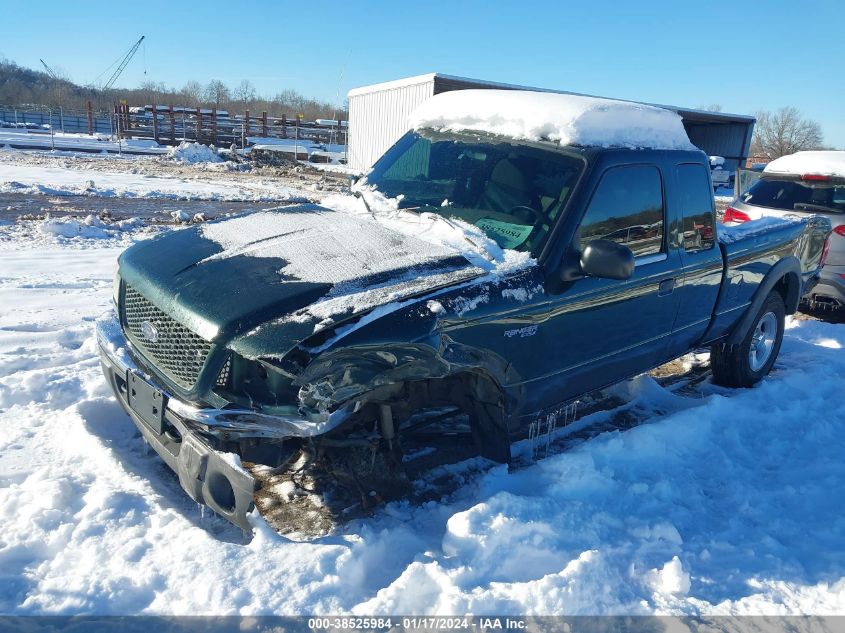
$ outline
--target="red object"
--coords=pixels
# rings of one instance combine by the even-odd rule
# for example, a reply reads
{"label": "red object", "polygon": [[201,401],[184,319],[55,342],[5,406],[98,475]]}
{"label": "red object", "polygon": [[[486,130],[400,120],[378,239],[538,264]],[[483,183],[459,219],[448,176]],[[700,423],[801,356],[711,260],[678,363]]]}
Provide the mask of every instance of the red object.
{"label": "red object", "polygon": [[801,176],[801,180],[808,181],[828,181],[830,176],[815,174],[805,174]]}
{"label": "red object", "polygon": [[830,249],[830,234],[825,242],[819,264],[820,269],[824,267],[828,258],[829,253]]}
{"label": "red object", "polygon": [[837,226],[833,230],[833,232],[840,236],[841,236],[845,237],[845,224]]}
{"label": "red object", "polygon": [[732,222],[746,222],[752,220],[747,214],[732,207],[726,207],[723,223]]}

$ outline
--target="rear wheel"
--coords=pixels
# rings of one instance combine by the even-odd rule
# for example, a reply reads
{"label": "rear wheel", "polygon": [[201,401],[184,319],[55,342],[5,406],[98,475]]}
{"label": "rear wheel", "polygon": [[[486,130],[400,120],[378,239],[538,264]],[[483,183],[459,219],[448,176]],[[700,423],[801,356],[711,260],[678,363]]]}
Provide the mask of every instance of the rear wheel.
{"label": "rear wheel", "polygon": [[777,357],[782,343],[785,319],[785,309],[782,296],[774,290],[767,298],[745,336],[738,345],[719,345],[711,347],[711,366],[714,383],[728,387],[751,387],[766,375],[771,369]]}

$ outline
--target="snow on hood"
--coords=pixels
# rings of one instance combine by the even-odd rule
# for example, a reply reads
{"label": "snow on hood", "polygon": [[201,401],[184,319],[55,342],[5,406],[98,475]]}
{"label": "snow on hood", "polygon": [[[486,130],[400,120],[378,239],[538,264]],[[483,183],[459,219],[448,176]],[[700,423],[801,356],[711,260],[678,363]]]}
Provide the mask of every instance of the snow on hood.
{"label": "snow on hood", "polygon": [[458,90],[437,95],[422,104],[409,118],[413,129],[430,128],[447,131],[482,131],[518,139],[556,141],[562,145],[693,150],[679,115],[667,109],[637,103],[574,95],[516,90]]}
{"label": "snow on hood", "polygon": [[316,207],[303,207],[294,210],[256,213],[220,222],[204,224],[200,232],[204,237],[218,243],[224,250],[210,257],[206,261],[245,255],[283,260],[279,273],[284,277],[312,283],[341,284],[360,278],[422,265],[440,259],[457,255],[453,249],[406,237],[363,217],[345,213],[339,213]]}
{"label": "snow on hood", "polygon": [[459,256],[486,272],[499,276],[535,263],[528,253],[501,248],[478,228],[456,219],[447,220],[433,213],[420,213],[398,209],[399,199],[388,198],[378,191],[363,189],[358,192],[361,197],[346,195],[332,195],[324,199],[321,206],[304,206],[282,211],[261,212],[203,225],[200,229],[202,236],[221,245],[222,251],[211,256],[206,261],[243,255],[277,258],[285,262],[280,271],[281,275],[308,282],[338,285],[363,277],[421,265],[438,259]]}
{"label": "snow on hood", "polygon": [[807,174],[845,177],[845,151],[803,151],[781,157],[765,165],[764,172],[769,173]]}
{"label": "snow on hood", "polygon": [[475,280],[480,283],[535,264],[529,254],[501,249],[476,227],[456,220],[446,220],[432,214],[421,214],[397,208],[399,201],[369,189],[358,192],[364,199],[349,195],[333,195],[323,200],[323,207],[307,206],[281,211],[256,213],[204,225],[199,229],[202,236],[219,244],[223,250],[203,260],[207,262],[242,255],[280,260],[280,277],[313,283],[331,284],[331,288],[324,297],[308,306],[282,318],[278,322],[315,323],[315,331],[333,324],[337,319],[381,307],[385,313],[400,308],[408,298],[443,287]]}

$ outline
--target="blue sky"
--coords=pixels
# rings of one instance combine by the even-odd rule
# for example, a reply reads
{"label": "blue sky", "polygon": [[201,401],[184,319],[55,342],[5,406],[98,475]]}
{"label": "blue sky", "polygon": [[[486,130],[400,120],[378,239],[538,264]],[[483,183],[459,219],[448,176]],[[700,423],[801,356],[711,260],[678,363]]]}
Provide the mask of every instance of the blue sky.
{"label": "blue sky", "polygon": [[826,143],[845,149],[845,0],[759,1],[543,1],[505,2],[462,0],[419,2],[243,2],[204,0],[200,3],[145,1],[41,2],[36,11],[19,1],[0,0],[0,14],[10,21],[0,40],[0,55],[27,67],[40,68],[39,57],[64,71],[76,82],[88,83],[131,46],[142,33],[148,37],[117,84],[127,87],[148,79],[179,87],[192,78],[203,83],[215,77],[233,86],[246,77],[261,93],[271,95],[288,88],[331,102],[342,101],[349,88],[433,71],[491,80],[690,107],[718,103],[728,112],[746,113],[792,105],[822,125]]}

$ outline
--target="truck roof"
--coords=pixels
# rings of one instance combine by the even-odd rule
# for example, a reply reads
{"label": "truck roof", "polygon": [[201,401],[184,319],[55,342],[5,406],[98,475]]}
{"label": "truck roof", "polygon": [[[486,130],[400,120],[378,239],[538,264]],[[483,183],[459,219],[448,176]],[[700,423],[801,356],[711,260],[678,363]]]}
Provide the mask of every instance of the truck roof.
{"label": "truck roof", "polygon": [[430,128],[445,131],[480,131],[520,139],[536,141],[548,140],[564,145],[682,150],[694,150],[678,114],[665,109],[638,103],[566,94],[516,90],[459,90],[436,95],[417,108],[410,118],[413,129]]}

